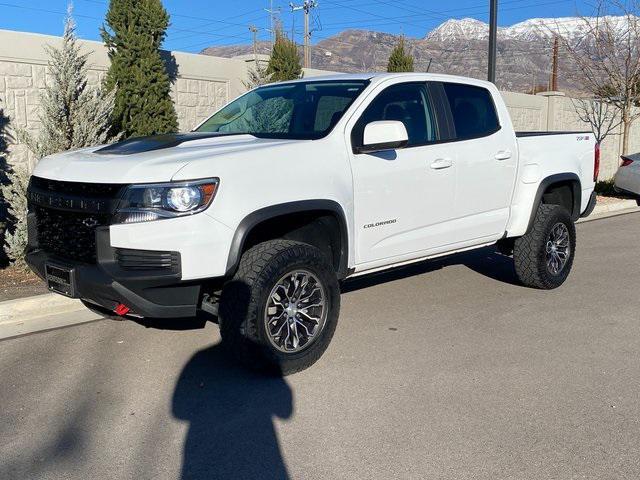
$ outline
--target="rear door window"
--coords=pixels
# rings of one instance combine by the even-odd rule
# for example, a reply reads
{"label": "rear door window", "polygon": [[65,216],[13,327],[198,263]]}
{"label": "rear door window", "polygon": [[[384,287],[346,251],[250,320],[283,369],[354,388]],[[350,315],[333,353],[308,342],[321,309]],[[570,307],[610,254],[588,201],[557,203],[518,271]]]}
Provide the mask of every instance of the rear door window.
{"label": "rear door window", "polygon": [[455,128],[456,139],[461,140],[489,136],[500,129],[499,121],[491,94],[487,89],[471,85],[451,83],[442,83],[449,104]]}

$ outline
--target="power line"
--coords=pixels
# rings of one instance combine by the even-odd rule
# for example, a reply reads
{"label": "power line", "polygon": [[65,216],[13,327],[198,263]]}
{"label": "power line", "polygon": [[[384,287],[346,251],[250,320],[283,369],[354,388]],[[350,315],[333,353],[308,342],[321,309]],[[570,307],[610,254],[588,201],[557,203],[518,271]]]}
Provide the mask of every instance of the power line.
{"label": "power line", "polygon": [[[325,2],[334,5],[355,11],[361,13],[385,20],[394,20],[391,18],[380,15],[356,8],[352,6],[342,3],[330,0],[325,0]],[[393,23],[399,23],[399,24],[415,26],[420,28],[424,28],[424,26],[408,22],[397,21]]]}
{"label": "power line", "polygon": [[[35,7],[20,5],[11,4],[2,2],[0,2],[0,6],[5,6],[5,7],[21,9],[26,10],[35,11],[60,15],[66,16],[67,12],[46,9]],[[84,18],[101,21],[103,19],[87,15],[77,14],[73,13],[75,18]]]}
{"label": "power line", "polygon": [[[454,9],[435,12],[436,17],[428,13],[422,13],[410,15],[406,15],[391,17],[375,15],[380,18],[386,20],[386,22],[379,22],[364,24],[368,21],[364,19],[341,22],[326,23],[325,26],[343,26],[351,24],[355,24],[359,26],[380,26],[396,24],[403,24],[417,26],[424,29],[427,25],[418,25],[411,22],[403,22],[402,19],[414,19],[417,17],[426,17],[425,22],[430,19],[441,20],[437,17],[452,19],[474,15],[482,15],[490,13],[487,9],[471,11],[458,15],[447,15],[451,13],[469,9],[469,7],[464,9]],[[563,3],[572,3],[574,0],[556,0],[552,1],[537,3],[536,6],[542,6],[553,5]],[[527,5],[501,8],[502,11],[510,11],[531,8],[531,4]],[[501,5],[515,3],[520,3],[526,0],[512,0],[501,2]],[[570,22],[574,20],[560,20],[556,23]],[[380,2],[383,0],[371,0]],[[337,29],[328,29],[332,31]],[[363,12],[372,15],[368,12]]]}
{"label": "power line", "polygon": [[[166,12],[172,17],[183,18],[194,20],[204,21],[211,22],[211,24],[216,23],[240,27],[245,27],[245,24],[239,23],[229,22],[228,19],[233,19],[259,11],[259,9],[253,9],[253,10],[240,14],[232,16],[227,19],[214,19],[206,17],[181,14],[169,11]],[[89,3],[104,5],[108,5],[109,2],[104,0],[80,0]]]}
{"label": "power line", "polygon": [[[169,41],[174,42],[188,38],[198,35],[196,34],[189,34],[191,35],[186,35],[175,38],[172,37]],[[215,32],[219,32],[227,30],[232,28],[236,28],[236,25],[231,26],[231,25],[208,31]],[[247,22],[254,22],[258,20],[262,19],[262,14],[261,16],[255,17],[250,18]],[[207,23],[202,25],[198,25],[197,28],[204,28],[213,24],[211,23]],[[233,17],[227,17],[230,18],[236,18],[241,16],[245,16],[245,14],[240,15]]]}
{"label": "power line", "polygon": [[[66,16],[68,12],[50,9],[21,5],[17,5],[4,2],[0,2],[0,6],[25,10],[52,14]],[[245,36],[227,34],[223,35],[214,33],[209,31],[196,31],[198,30],[171,27],[172,30],[178,32],[187,32],[199,35],[204,35],[222,38],[236,38],[245,40]],[[100,21],[101,23],[104,19],[88,15],[80,14],[74,12],[73,17],[76,18],[82,18]],[[105,4],[97,0],[83,0],[92,3],[96,3]],[[217,21],[218,24],[223,21]]]}

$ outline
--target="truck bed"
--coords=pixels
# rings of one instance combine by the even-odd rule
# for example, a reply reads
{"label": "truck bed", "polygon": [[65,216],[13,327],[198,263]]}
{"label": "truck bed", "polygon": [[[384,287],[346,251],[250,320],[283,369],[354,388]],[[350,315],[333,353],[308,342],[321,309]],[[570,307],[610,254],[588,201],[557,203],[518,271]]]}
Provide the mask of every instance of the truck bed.
{"label": "truck bed", "polygon": [[592,132],[586,131],[516,131],[516,137],[522,137],[545,136],[558,135],[571,134],[589,134]]}
{"label": "truck bed", "polygon": [[521,167],[520,179],[525,184],[535,184],[550,176],[572,174],[579,178],[582,191],[580,213],[586,209],[594,186],[594,149],[595,141],[592,132],[517,132],[517,139]]}

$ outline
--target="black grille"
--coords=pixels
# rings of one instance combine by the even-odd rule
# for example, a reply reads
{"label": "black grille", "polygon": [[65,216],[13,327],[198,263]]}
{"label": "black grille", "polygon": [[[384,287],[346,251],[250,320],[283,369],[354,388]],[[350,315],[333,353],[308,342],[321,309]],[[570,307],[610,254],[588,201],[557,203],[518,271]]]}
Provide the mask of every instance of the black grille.
{"label": "black grille", "polygon": [[36,217],[38,246],[45,251],[56,255],[60,257],[94,264],[96,260],[96,242],[95,233],[98,226],[108,225],[110,216],[106,214],[88,214],[51,209],[38,206],[34,206],[33,211]]}
{"label": "black grille", "polygon": [[42,250],[62,258],[89,263],[96,263],[96,228],[110,224],[112,208],[123,185],[56,181],[32,176],[30,183],[28,195],[30,211],[35,215],[37,243]]}
{"label": "black grille", "polygon": [[164,251],[152,251],[132,249],[128,249],[116,248],[116,258],[120,267],[125,270],[154,270],[179,271],[180,267],[180,257],[178,252]]}
{"label": "black grille", "polygon": [[33,176],[30,182],[30,187],[50,192],[54,192],[72,195],[76,195],[94,199],[97,198],[103,198],[112,199],[116,198],[118,193],[123,186],[122,184],[108,184],[94,183],[72,182],[51,180]]}

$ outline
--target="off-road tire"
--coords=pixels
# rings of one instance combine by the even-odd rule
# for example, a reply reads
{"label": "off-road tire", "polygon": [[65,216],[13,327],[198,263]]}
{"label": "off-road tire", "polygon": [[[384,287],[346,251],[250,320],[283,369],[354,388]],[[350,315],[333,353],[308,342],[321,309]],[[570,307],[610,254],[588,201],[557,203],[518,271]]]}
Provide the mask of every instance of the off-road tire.
{"label": "off-road tire", "polygon": [[[530,287],[542,289],[554,289],[563,284],[570,272],[575,255],[576,239],[575,226],[568,211],[563,206],[548,204],[541,204],[538,208],[531,230],[515,241],[513,255],[516,274],[521,283]],[[561,271],[555,275],[551,273],[547,267],[546,258],[546,247],[552,228],[558,223],[562,223],[566,226],[569,233],[569,241],[570,249],[567,261]]]}
{"label": "off-road tire", "polygon": [[[219,319],[222,342],[231,354],[247,367],[267,373],[278,375],[288,375],[308,368],[321,357],[331,340],[337,325],[340,303],[340,293],[338,281],[335,272],[326,256],[317,248],[304,243],[286,240],[272,240],[257,245],[251,248],[242,255],[238,269],[232,280],[225,285],[222,291],[219,309]],[[265,330],[264,317],[268,297],[276,282],[286,273],[296,269],[304,269],[315,275],[324,286],[328,304],[324,326],[313,343],[303,350],[295,353],[282,352],[273,347],[269,341]]]}

